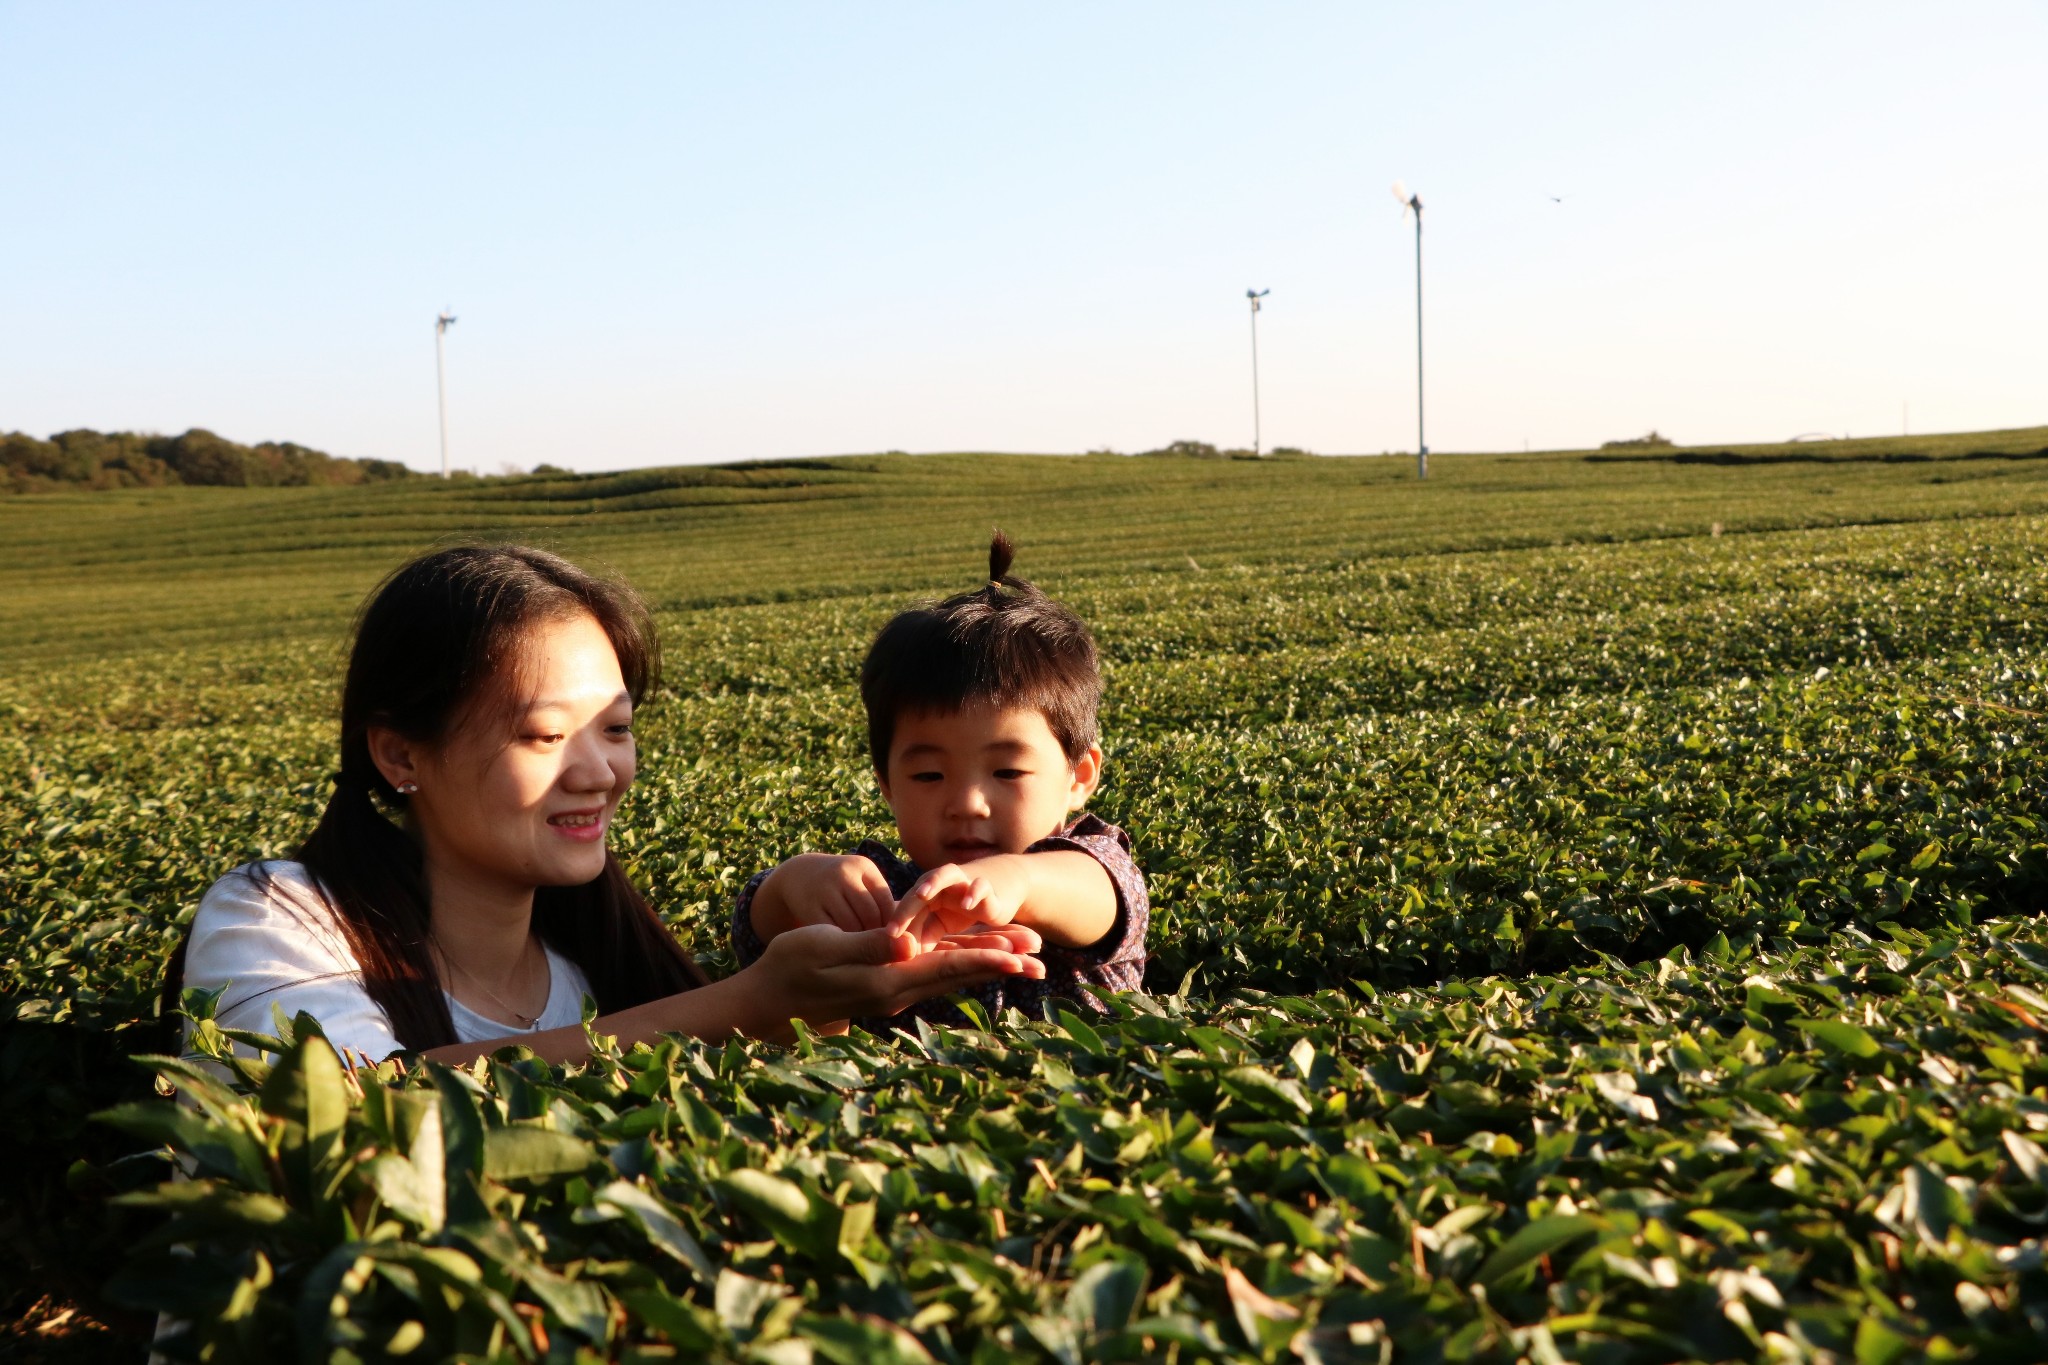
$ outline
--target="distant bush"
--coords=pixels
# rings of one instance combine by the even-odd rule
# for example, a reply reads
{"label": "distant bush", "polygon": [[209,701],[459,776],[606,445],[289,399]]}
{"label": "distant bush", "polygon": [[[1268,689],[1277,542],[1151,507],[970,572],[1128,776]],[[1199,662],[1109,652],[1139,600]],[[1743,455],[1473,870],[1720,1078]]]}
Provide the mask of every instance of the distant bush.
{"label": "distant bush", "polygon": [[0,434],[0,492],[19,493],[81,488],[108,489],[186,485],[219,486],[335,486],[390,481],[409,477],[413,472],[398,461],[340,458],[290,442],[237,443],[200,428],[173,437],[126,432],[108,433],[76,428],[43,440],[18,432]]}
{"label": "distant bush", "polygon": [[1633,438],[1603,442],[1601,449],[1606,450],[1656,449],[1669,449],[1674,447],[1676,443],[1653,429],[1644,436]]}
{"label": "distant bush", "polygon": [[1161,456],[1217,460],[1254,460],[1264,458],[1298,458],[1310,456],[1312,452],[1297,447],[1285,446],[1274,448],[1263,456],[1249,448],[1219,448],[1211,443],[1183,439],[1176,440],[1161,448],[1138,452],[1142,456]]}
{"label": "distant bush", "polygon": [[1157,449],[1137,453],[1142,456],[1170,456],[1188,458],[1217,459],[1226,458],[1225,453],[1210,443],[1181,439]]}

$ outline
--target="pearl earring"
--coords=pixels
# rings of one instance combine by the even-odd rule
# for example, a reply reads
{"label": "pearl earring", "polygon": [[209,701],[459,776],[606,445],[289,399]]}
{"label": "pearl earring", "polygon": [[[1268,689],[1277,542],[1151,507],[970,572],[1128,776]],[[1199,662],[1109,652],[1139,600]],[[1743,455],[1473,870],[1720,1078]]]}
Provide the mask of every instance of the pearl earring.
{"label": "pearl earring", "polygon": [[408,795],[415,794],[419,789],[417,783],[412,781],[400,782],[396,788],[397,792],[403,795]]}

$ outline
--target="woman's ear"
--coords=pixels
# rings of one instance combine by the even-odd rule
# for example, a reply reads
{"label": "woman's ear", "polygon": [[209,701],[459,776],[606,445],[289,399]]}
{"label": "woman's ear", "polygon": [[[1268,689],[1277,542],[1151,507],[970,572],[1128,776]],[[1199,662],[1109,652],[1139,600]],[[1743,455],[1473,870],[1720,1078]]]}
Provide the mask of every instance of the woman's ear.
{"label": "woman's ear", "polygon": [[1070,793],[1069,810],[1081,810],[1100,782],[1103,754],[1100,744],[1090,746],[1086,752],[1072,762],[1073,781]]}
{"label": "woman's ear", "polygon": [[390,787],[397,790],[411,783],[416,791],[419,778],[418,765],[418,746],[391,728],[371,724],[366,731],[366,741],[370,758]]}

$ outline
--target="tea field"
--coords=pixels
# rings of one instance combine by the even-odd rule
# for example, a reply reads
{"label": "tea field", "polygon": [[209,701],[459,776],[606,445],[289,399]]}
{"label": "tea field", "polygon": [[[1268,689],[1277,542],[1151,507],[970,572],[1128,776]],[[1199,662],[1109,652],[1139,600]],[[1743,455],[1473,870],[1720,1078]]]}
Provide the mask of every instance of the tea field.
{"label": "tea field", "polygon": [[[154,491],[0,499],[0,776],[17,828],[0,855],[0,1072],[24,1098],[0,1117],[17,1181],[0,1212],[13,1311],[52,1289],[114,1321],[164,1308],[197,1322],[210,1359],[1067,1360],[2039,1359],[2048,1349],[2048,924],[2048,663],[2048,429],[1931,443],[1694,452],[1691,458],[1450,457],[1417,487],[1400,461],[894,456],[408,488]],[[510,1056],[472,1070],[346,1075],[304,1024],[241,1095],[166,1061],[197,1110],[156,1102],[127,1054],[162,1050],[149,996],[182,915],[226,867],[291,848],[324,801],[347,615],[380,574],[413,551],[466,534],[519,537],[618,568],[657,605],[667,659],[620,848],[679,934],[715,968],[729,961],[720,921],[744,878],[792,851],[884,835],[851,683],[868,635],[907,599],[972,585],[992,521],[1020,540],[1019,566],[1093,621],[1106,656],[1108,776],[1095,808],[1132,832],[1154,896],[1151,992],[1094,1015],[925,1035],[611,1052],[566,1075]],[[197,1178],[156,1191],[160,1169],[122,1155],[168,1146],[197,1160]]]}

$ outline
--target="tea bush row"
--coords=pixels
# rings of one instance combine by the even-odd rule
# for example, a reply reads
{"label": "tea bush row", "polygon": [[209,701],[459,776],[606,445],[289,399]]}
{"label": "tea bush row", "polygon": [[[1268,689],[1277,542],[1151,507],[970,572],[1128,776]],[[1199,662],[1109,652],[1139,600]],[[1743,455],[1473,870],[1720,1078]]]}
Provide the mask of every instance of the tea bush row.
{"label": "tea bush row", "polygon": [[[1631,968],[1607,960],[1564,975],[1473,980],[1427,990],[1245,997],[1196,1010],[1184,999],[1119,998],[1113,1021],[1006,1019],[990,1030],[921,1030],[914,1040],[804,1038],[794,1049],[667,1040],[560,1072],[508,1052],[469,1069],[345,1070],[308,1020],[267,1041],[276,1063],[235,1062],[243,1095],[192,1064],[158,1063],[192,1105],[142,1101],[107,1116],[142,1141],[178,1152],[194,1176],[119,1198],[167,1217],[111,1287],[131,1305],[181,1316],[211,1361],[555,1360],[906,1361],[1631,1360],[1769,1358],[2034,1360],[2048,1337],[2048,1056],[2048,932],[2033,922],[1939,939],[1901,929],[1790,950],[1712,944]],[[200,1047],[222,1055],[226,1039],[205,1025]]]}
{"label": "tea bush row", "polygon": [[[1158,904],[1160,984],[1199,964],[1206,984],[1309,988],[1365,976],[1388,983],[1472,971],[1554,968],[1598,950],[1642,956],[1724,932],[1798,936],[1845,923],[1955,923],[2037,905],[2048,876],[2041,825],[2048,784],[2036,720],[2048,701],[2036,640],[2048,582],[2042,526],[2022,520],[1968,538],[1918,527],[1748,538],[1747,546],[1658,545],[1435,558],[1397,565],[1116,580],[1073,592],[1110,650],[1106,815],[1132,828]],[[247,857],[289,850],[325,801],[338,641],[72,670],[7,686],[19,722],[0,737],[20,829],[0,855],[0,999],[15,1018],[118,1023],[142,1014],[171,937],[208,881]],[[851,678],[865,640],[894,596],[683,614],[669,618],[670,684],[642,719],[643,771],[618,833],[629,864],[700,953],[721,953],[723,909],[745,875],[802,847],[839,847],[888,830],[868,772]]]}

